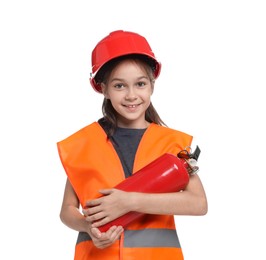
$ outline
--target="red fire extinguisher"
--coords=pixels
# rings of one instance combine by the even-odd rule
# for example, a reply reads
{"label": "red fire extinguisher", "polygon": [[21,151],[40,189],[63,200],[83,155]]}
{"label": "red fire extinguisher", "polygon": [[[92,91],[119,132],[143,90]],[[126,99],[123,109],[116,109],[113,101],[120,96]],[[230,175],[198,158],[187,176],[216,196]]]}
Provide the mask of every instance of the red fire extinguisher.
{"label": "red fire extinguisher", "polygon": [[[186,150],[182,150],[177,156],[167,153],[164,154],[147,165],[114,187],[114,188],[130,192],[160,193],[169,192],[176,192],[185,189],[189,181],[189,175],[193,174],[198,171],[198,166],[191,166],[190,160],[196,161],[199,155],[200,151],[197,145],[195,152],[192,154]],[[135,212],[128,212],[127,214],[123,215],[112,221],[98,228],[102,232],[106,231],[113,225],[126,227],[130,223],[135,220],[144,215],[143,213]]]}

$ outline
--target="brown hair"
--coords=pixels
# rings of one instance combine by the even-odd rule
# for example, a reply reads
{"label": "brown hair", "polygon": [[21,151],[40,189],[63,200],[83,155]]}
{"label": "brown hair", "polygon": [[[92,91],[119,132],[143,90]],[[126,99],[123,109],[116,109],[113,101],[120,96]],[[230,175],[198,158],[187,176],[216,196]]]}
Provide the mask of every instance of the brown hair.
{"label": "brown hair", "polygon": [[[148,57],[143,55],[127,55],[125,56],[119,57],[110,61],[102,67],[95,77],[95,79],[98,84],[102,83],[106,84],[108,81],[110,75],[116,66],[123,60],[130,59],[143,67],[147,73],[151,83],[153,89],[155,80],[154,77],[154,61]],[[105,120],[108,125],[108,137],[112,136],[117,126],[117,112],[113,107],[109,99],[104,98],[102,106],[102,112]],[[159,125],[166,125],[162,120],[151,102],[145,113],[145,119],[151,123],[155,123]]]}

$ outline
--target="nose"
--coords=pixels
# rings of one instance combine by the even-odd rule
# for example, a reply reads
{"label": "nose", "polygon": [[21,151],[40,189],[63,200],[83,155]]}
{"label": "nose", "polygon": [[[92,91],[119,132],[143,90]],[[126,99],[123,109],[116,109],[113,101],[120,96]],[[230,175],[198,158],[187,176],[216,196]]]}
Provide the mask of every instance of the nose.
{"label": "nose", "polygon": [[125,96],[126,100],[131,100],[129,101],[137,99],[137,95],[136,95],[134,87],[128,87],[127,93],[126,94],[126,98]]}

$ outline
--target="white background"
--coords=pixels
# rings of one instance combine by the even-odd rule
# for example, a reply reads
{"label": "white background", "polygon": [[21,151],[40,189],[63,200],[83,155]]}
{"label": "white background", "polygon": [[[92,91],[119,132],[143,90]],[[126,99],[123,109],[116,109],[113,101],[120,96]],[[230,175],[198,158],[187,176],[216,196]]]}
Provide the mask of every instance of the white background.
{"label": "white background", "polygon": [[208,196],[209,212],[204,217],[176,216],[177,229],[186,260],[197,260],[248,259],[265,260],[265,200],[266,196],[265,185],[265,123],[266,49],[266,9],[263,1],[228,0],[218,1],[156,1],[64,0],[29,1],[8,0],[0,3],[0,102],[1,124],[0,133],[1,177],[0,185],[1,215],[0,230],[1,242],[0,259],[73,259],[76,232],[63,225],[59,219],[59,214],[65,181],[65,175],[57,154],[56,143],[101,116],[102,96],[93,91],[89,84],[90,62],[91,51],[98,41],[114,30],[121,29],[138,32],[146,37],[162,65],[162,72],[156,84],[153,102],[163,120],[170,126],[193,135],[202,151],[200,158],[200,175]]}

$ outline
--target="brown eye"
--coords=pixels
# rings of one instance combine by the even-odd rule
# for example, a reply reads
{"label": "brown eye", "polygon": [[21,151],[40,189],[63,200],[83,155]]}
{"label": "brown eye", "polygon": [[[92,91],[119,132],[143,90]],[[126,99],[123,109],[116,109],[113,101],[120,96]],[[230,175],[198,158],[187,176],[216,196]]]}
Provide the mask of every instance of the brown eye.
{"label": "brown eye", "polygon": [[146,85],[146,83],[144,82],[139,82],[136,84],[140,87],[142,87]]}
{"label": "brown eye", "polygon": [[121,89],[125,86],[122,84],[117,84],[113,86],[115,87],[113,88],[117,89]]}

